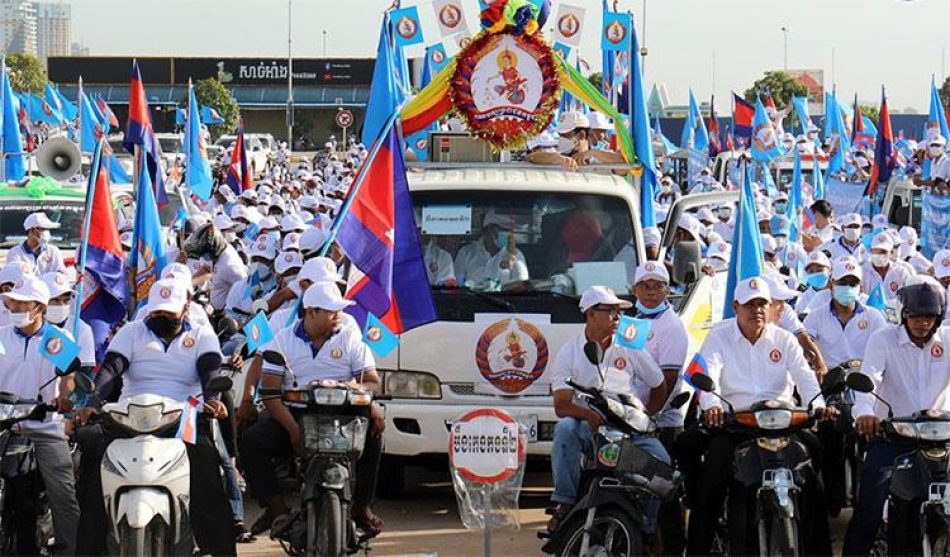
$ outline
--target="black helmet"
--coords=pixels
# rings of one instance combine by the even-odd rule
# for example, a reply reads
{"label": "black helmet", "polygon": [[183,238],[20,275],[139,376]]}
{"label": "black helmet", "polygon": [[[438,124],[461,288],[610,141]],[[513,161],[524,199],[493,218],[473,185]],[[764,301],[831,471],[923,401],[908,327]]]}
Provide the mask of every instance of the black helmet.
{"label": "black helmet", "polygon": [[919,283],[907,285],[900,289],[898,293],[901,304],[901,316],[902,322],[913,316],[933,316],[937,318],[936,326],[940,326],[946,309],[945,291],[939,285],[929,281]]}

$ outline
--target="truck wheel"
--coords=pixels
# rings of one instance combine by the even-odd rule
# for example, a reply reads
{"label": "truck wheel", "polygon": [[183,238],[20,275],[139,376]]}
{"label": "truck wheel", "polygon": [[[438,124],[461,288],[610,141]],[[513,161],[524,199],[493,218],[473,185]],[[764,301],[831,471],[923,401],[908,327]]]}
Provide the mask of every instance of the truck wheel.
{"label": "truck wheel", "polygon": [[380,464],[377,482],[377,495],[382,498],[387,499],[400,499],[405,495],[406,487],[405,466],[401,458],[384,455]]}

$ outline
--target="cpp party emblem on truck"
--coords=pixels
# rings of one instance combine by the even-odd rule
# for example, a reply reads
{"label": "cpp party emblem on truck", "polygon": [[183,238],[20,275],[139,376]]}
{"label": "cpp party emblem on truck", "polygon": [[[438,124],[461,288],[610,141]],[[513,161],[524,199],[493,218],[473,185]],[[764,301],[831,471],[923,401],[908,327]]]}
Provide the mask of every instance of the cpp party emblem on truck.
{"label": "cpp party emblem on truck", "polygon": [[528,388],[543,374],[549,360],[549,350],[547,342],[540,330],[530,322],[514,317],[497,321],[488,326],[481,335],[476,345],[476,364],[482,376],[496,388],[506,394],[517,394]]}

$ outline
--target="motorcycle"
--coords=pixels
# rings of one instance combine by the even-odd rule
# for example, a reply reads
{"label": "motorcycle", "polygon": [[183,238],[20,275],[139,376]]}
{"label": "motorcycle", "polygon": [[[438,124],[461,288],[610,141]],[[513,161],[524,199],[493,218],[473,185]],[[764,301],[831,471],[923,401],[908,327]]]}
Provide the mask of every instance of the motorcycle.
{"label": "motorcycle", "polygon": [[[822,384],[823,390],[832,393],[825,398],[826,405],[838,409],[838,415],[833,421],[819,425],[819,437],[825,450],[825,458],[823,466],[824,483],[825,491],[829,504],[829,514],[833,517],[839,515],[841,507],[853,507],[857,497],[863,446],[853,427],[852,408],[854,403],[852,391],[844,389],[836,389],[828,386],[839,384],[845,381],[848,374],[861,369],[862,361],[857,359],[845,362],[829,370]],[[838,470],[829,471],[832,466]]]}
{"label": "motorcycle", "polygon": [[[190,463],[184,441],[175,437],[188,403],[157,395],[141,394],[113,403],[105,404],[98,418],[105,428],[121,434],[108,445],[101,464],[102,489],[109,522],[109,554],[122,556],[167,555],[190,555],[194,546],[189,512],[190,490]],[[233,386],[230,377],[221,376],[210,379],[208,390],[215,392],[225,392]],[[94,392],[94,386],[89,379],[79,374],[76,383],[87,392]]]}
{"label": "motorcycle", "polygon": [[42,421],[53,408],[38,400],[20,398],[8,392],[0,392],[0,465],[0,555],[34,555],[46,552],[53,537],[51,509],[45,497],[32,443],[14,430],[18,423],[33,420]]}
{"label": "motorcycle", "polygon": [[[909,444],[910,450],[895,459],[890,485],[889,499],[885,508],[886,540],[878,539],[875,546],[875,554],[884,551],[883,544],[891,545],[891,553],[895,552],[894,539],[907,539],[908,531],[914,537],[919,533],[922,553],[925,557],[950,554],[950,412],[935,410],[922,410],[905,417],[894,417],[891,405],[875,393],[873,383],[869,377],[858,372],[848,375],[847,384],[852,390],[872,395],[888,408],[888,418],[881,422],[886,439]],[[909,529],[910,525],[894,518],[888,510],[898,507],[909,508],[912,504],[911,512],[916,511],[919,523],[919,531],[913,532]],[[908,553],[913,552],[913,548],[905,548]]]}
{"label": "motorcycle", "polygon": [[[355,466],[363,450],[370,425],[370,415],[373,393],[359,390],[335,381],[320,381],[298,388],[295,381],[292,389],[261,389],[262,399],[278,397],[284,402],[296,407],[294,413],[303,434],[304,454],[298,457],[296,465],[299,477],[301,507],[282,531],[271,533],[271,537],[279,540],[284,551],[289,555],[323,556],[336,557],[367,549],[368,542],[375,534],[358,532],[355,521],[350,518],[354,489]],[[286,362],[281,354],[273,351],[264,351],[262,357],[269,364],[286,368]]]}
{"label": "motorcycle", "polygon": [[[636,398],[627,394],[610,393],[599,388],[587,387],[568,381],[568,385],[587,400],[590,407],[603,416],[605,422],[594,435],[593,452],[584,460],[579,491],[583,495],[566,514],[552,534],[538,533],[539,538],[547,540],[542,549],[543,553],[565,556],[625,555],[630,556],[644,554],[644,528],[647,520],[644,505],[649,498],[667,499],[675,495],[680,483],[679,475],[673,468],[634,443],[635,437],[655,431],[655,424]],[[599,368],[603,359],[603,351],[599,344],[589,341],[584,349],[589,361]],[[673,399],[671,406],[682,406],[690,397],[685,391]]]}
{"label": "motorcycle", "polygon": [[[721,400],[726,404],[725,431],[751,434],[752,438],[739,444],[735,449],[733,486],[729,491],[727,509],[753,509],[753,525],[760,555],[798,556],[802,553],[800,526],[802,511],[799,500],[807,474],[812,473],[810,457],[804,444],[791,436],[796,432],[808,429],[816,422],[811,410],[812,399],[805,408],[796,407],[780,401],[770,400],[756,403],[746,410],[735,410],[731,403],[715,392],[715,382],[706,375],[698,374],[692,377],[692,386]],[[727,511],[726,525],[729,531],[718,533],[719,543],[725,544],[729,537],[728,533],[747,531],[750,525],[741,512]],[[753,553],[752,549],[729,547],[729,553],[736,554]],[[826,394],[845,388],[841,380],[828,390]]]}

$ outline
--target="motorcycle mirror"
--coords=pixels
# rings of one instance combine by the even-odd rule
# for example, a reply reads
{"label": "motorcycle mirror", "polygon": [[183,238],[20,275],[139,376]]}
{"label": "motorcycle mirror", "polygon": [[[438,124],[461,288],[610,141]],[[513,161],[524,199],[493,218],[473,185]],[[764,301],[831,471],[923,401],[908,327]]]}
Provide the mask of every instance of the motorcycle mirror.
{"label": "motorcycle mirror", "polygon": [[711,392],[715,391],[716,387],[715,381],[711,379],[708,375],[698,373],[691,376],[691,384],[697,389],[704,392]]}
{"label": "motorcycle mirror", "polygon": [[15,404],[19,397],[18,397],[12,393],[4,391],[0,391],[0,404]]}
{"label": "motorcycle mirror", "polygon": [[826,396],[840,393],[846,388],[846,374],[843,368],[837,367],[829,371],[824,378],[821,385],[822,394]]}
{"label": "motorcycle mirror", "polygon": [[240,354],[241,358],[246,360],[248,358],[249,354],[249,349],[247,343],[242,343],[239,348],[239,349],[235,351],[239,354]]}
{"label": "motorcycle mirror", "polygon": [[234,336],[240,330],[238,322],[233,317],[225,316],[218,321],[217,333],[218,339],[228,339]]}
{"label": "motorcycle mirror", "polygon": [[[603,360],[604,354],[603,349],[599,343],[592,341],[588,341],[584,346],[584,353],[590,363],[599,367]],[[265,360],[267,359],[265,353]]]}
{"label": "motorcycle mirror", "polygon": [[690,400],[691,394],[687,391],[683,391],[678,394],[671,399],[669,404],[670,408],[680,408]]}
{"label": "motorcycle mirror", "polygon": [[231,378],[223,375],[219,375],[210,379],[207,388],[208,391],[219,393],[231,390],[233,383]]}
{"label": "motorcycle mirror", "polygon": [[[282,354],[278,352],[270,350],[262,352],[262,358],[268,363],[275,366],[280,366],[282,367],[286,365],[286,361]],[[585,354],[586,352],[586,345],[585,347]]]}
{"label": "motorcycle mirror", "polygon": [[77,387],[82,391],[86,393],[93,393],[95,390],[95,385],[93,379],[84,373],[76,373],[74,381]]}
{"label": "motorcycle mirror", "polygon": [[847,387],[855,391],[866,393],[871,393],[874,389],[874,385],[871,379],[865,374],[858,372],[853,372],[847,376],[846,383]]}

